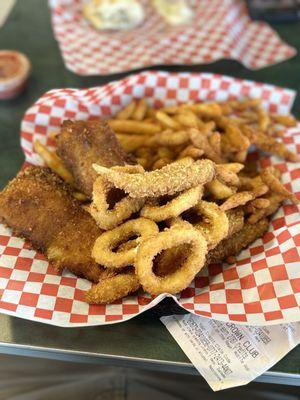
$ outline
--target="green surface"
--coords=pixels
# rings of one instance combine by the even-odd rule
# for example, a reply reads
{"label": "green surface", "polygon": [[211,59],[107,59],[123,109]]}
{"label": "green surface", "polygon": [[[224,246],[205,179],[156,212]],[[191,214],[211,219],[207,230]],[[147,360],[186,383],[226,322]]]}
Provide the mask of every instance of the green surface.
{"label": "green surface", "polygon": [[[84,87],[101,85],[111,80],[123,77],[125,73],[106,77],[79,77],[66,70],[52,32],[49,13],[46,0],[19,0],[7,22],[0,30],[0,49],[14,49],[26,52],[32,63],[33,69],[27,90],[17,99],[0,103],[0,187],[2,187],[16,174],[23,162],[23,156],[19,144],[19,129],[22,116],[28,107],[47,90],[62,87]],[[159,316],[170,311],[170,302],[165,300],[164,304],[129,322],[111,326],[68,330],[35,323],[5,316],[0,316],[0,342],[72,349],[125,356],[183,362],[187,362],[186,357],[159,321]],[[275,66],[258,71],[249,71],[237,62],[223,61],[204,66],[159,68],[171,71],[207,71],[270,83],[300,91],[300,53],[297,57]],[[300,347],[297,347],[271,370],[294,373],[300,373]],[[281,37],[300,51],[300,23],[274,26]],[[293,112],[300,117],[300,101],[298,95]]]}

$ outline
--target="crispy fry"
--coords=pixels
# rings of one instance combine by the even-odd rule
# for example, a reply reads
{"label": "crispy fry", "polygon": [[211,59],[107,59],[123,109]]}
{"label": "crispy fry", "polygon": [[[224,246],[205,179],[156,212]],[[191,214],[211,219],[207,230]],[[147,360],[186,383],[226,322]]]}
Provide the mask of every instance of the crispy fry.
{"label": "crispy fry", "polygon": [[270,115],[272,122],[273,120],[276,124],[277,123],[286,127],[295,127],[297,124],[297,122],[295,118],[291,115],[286,115],[272,114]]}
{"label": "crispy fry", "polygon": [[136,108],[136,101],[132,100],[130,103],[117,113],[116,118],[122,120],[126,120],[130,118],[134,112]]}
{"label": "crispy fry", "polygon": [[175,129],[180,129],[180,124],[175,120],[168,115],[162,111],[157,111],[156,114],[156,119],[168,128]]}
{"label": "crispy fry", "polygon": [[250,201],[254,198],[254,196],[253,192],[245,191],[243,192],[235,193],[224,202],[220,207],[223,211],[226,211],[243,205]]}
{"label": "crispy fry", "polygon": [[299,160],[299,156],[296,154],[288,150],[283,143],[278,142],[272,137],[261,132],[255,131],[251,127],[247,125],[243,125],[242,128],[243,133],[248,137],[251,142],[256,145],[263,150],[269,152],[285,159],[289,161],[295,162]]}
{"label": "crispy fry", "polygon": [[168,129],[152,137],[150,143],[152,143],[156,145],[169,146],[177,146],[182,144],[186,144],[190,140],[190,136],[188,131],[182,131],[184,130],[177,131],[173,131],[169,129]]}
{"label": "crispy fry", "polygon": [[121,145],[126,152],[129,153],[133,152],[138,149],[145,144],[145,140],[144,136],[140,135],[128,134],[121,134],[117,133],[116,135]]}
{"label": "crispy fry", "polygon": [[262,219],[268,216],[273,214],[277,211],[280,206],[281,203],[284,198],[282,195],[272,193],[272,194],[267,197],[268,201],[269,200],[270,204],[268,207],[260,209],[256,209],[248,219],[249,224],[255,224]]}
{"label": "crispy fry", "polygon": [[191,141],[195,147],[196,147],[204,151],[204,155],[216,163],[220,163],[224,162],[224,161],[220,155],[213,149],[209,142],[207,137],[198,130],[192,127],[189,131]]}
{"label": "crispy fry", "polygon": [[65,181],[71,185],[74,186],[74,180],[72,174],[67,170],[62,161],[55,152],[53,152],[49,151],[47,147],[40,142],[39,140],[35,140],[34,145],[34,149],[40,156],[48,167],[50,168],[56,173]]}
{"label": "crispy fry", "polygon": [[178,158],[179,159],[185,158],[186,157],[190,157],[194,159],[195,160],[199,159],[204,153],[204,151],[192,145],[188,145],[190,146],[185,147],[185,149],[179,153]]}
{"label": "crispy fry", "polygon": [[258,116],[258,125],[259,129],[263,132],[266,132],[268,129],[271,121],[270,120],[269,114],[264,110],[262,108],[258,108],[257,112]]}
{"label": "crispy fry", "polygon": [[222,182],[228,185],[237,186],[239,185],[239,178],[235,172],[231,172],[233,171],[228,166],[231,164],[219,164],[217,165],[216,166],[217,178]]}
{"label": "crispy fry", "polygon": [[142,121],[144,118],[147,112],[147,104],[145,100],[143,99],[141,99],[137,102],[136,107],[131,116],[131,118],[138,121]]}
{"label": "crispy fry", "polygon": [[213,179],[212,181],[207,183],[206,187],[208,191],[213,197],[214,199],[219,200],[229,198],[233,195],[235,194],[237,189],[234,187],[230,187],[224,184],[217,179]]}
{"label": "crispy fry", "polygon": [[130,134],[151,135],[157,133],[161,131],[161,127],[158,125],[153,123],[141,121],[128,120],[112,119],[107,121],[110,126],[114,131],[118,131]]}
{"label": "crispy fry", "polygon": [[299,204],[300,200],[292,193],[287,190],[279,180],[276,176],[275,168],[273,167],[269,167],[261,171],[261,178],[266,185],[274,192],[288,199],[294,203],[295,204]]}

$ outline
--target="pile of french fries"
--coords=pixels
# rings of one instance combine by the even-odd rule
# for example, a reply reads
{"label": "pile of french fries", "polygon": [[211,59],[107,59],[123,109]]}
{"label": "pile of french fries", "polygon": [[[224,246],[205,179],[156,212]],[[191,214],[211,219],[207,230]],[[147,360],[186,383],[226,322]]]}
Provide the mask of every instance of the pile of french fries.
{"label": "pile of french fries", "polygon": [[[279,206],[282,200],[288,196],[282,184],[278,182],[280,172],[270,168],[264,173],[259,172],[256,165],[250,162],[247,158],[250,146],[254,145],[261,150],[271,153],[290,161],[296,161],[299,157],[287,149],[280,141],[287,127],[292,127],[296,125],[296,120],[290,115],[268,114],[262,107],[260,100],[256,99],[249,99],[242,101],[234,100],[220,102],[185,104],[157,109],[149,107],[145,99],[139,99],[131,102],[113,118],[108,120],[108,124],[115,132],[125,151],[133,155],[138,163],[147,171],[158,169],[176,160],[189,156],[196,160],[202,158],[209,158],[217,164],[217,177],[211,182],[206,185],[208,199],[219,203],[224,210],[241,206],[245,206],[245,211],[250,214],[249,221],[254,224],[261,218],[274,212]],[[78,200],[87,201],[86,196],[76,190],[72,176],[55,152],[51,152],[37,140],[34,144],[35,151],[41,156],[45,163],[74,188],[74,195]],[[274,190],[269,191],[265,188],[271,186]],[[293,196],[291,200],[296,202],[295,196]]]}

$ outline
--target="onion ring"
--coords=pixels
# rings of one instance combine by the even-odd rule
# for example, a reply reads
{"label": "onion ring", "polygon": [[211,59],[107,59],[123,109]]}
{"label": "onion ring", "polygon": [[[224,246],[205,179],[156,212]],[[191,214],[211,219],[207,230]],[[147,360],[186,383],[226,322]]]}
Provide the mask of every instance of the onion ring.
{"label": "onion ring", "polygon": [[122,189],[132,197],[156,197],[166,195],[171,195],[185,190],[198,185],[202,185],[212,180],[215,174],[215,167],[213,162],[206,159],[194,161],[192,158],[187,157],[176,161],[158,170],[143,173],[129,174],[113,168],[108,168],[93,164],[93,166],[97,173],[104,176],[118,188]]}
{"label": "onion ring", "polygon": [[89,211],[99,227],[104,230],[113,229],[130,217],[134,213],[139,211],[145,202],[145,198],[132,198],[127,195],[116,203],[112,209],[109,209],[110,206],[108,200],[109,195],[114,188],[112,184],[104,179],[102,176],[99,176],[94,183],[93,190],[93,201],[90,207]]}
{"label": "onion ring", "polygon": [[140,285],[139,281],[137,277],[134,273],[127,272],[125,273],[121,273],[114,276],[101,281],[95,285],[86,293],[85,298],[86,301],[91,304],[108,304],[126,296],[131,293],[135,292],[139,289]]}
{"label": "onion ring", "polygon": [[146,204],[142,209],[140,215],[144,217],[152,220],[157,222],[165,220],[171,218],[176,217],[185,211],[192,207],[196,205],[202,196],[203,192],[203,186],[197,186],[181,193],[164,205]]}
{"label": "onion ring", "polygon": [[[130,220],[115,228],[100,235],[95,242],[92,252],[92,256],[96,261],[98,263],[108,268],[115,269],[123,268],[130,265],[133,265],[137,249],[137,246],[130,248],[126,248],[120,251],[112,251],[119,244],[128,240],[131,236],[137,235],[144,239],[152,236],[158,233],[159,230],[155,222],[141,217],[141,218]],[[137,238],[137,244],[139,242]]]}
{"label": "onion ring", "polygon": [[[204,264],[207,251],[207,245],[205,239],[195,228],[181,224],[176,224],[170,228],[142,242],[138,248],[135,263],[136,273],[143,288],[151,294],[156,295],[163,293],[175,294],[186,288],[201,269]],[[156,255],[167,249],[180,245],[185,243],[191,245],[192,249],[188,254],[181,267],[174,272],[163,277],[155,275],[153,271],[153,261]]]}

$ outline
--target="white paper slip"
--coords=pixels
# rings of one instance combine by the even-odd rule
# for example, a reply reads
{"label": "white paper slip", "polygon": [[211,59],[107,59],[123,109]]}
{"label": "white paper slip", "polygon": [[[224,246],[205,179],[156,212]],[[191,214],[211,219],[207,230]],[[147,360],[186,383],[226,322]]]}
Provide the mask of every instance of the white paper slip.
{"label": "white paper slip", "polygon": [[162,317],[161,320],[195,367],[205,379],[214,391],[247,384],[267,370],[283,357],[300,342],[300,322],[265,327],[236,325],[232,323],[226,323],[198,316],[187,314]]}
{"label": "white paper slip", "polygon": [[17,1],[15,0],[0,0],[0,27],[4,24],[15,3]]}

